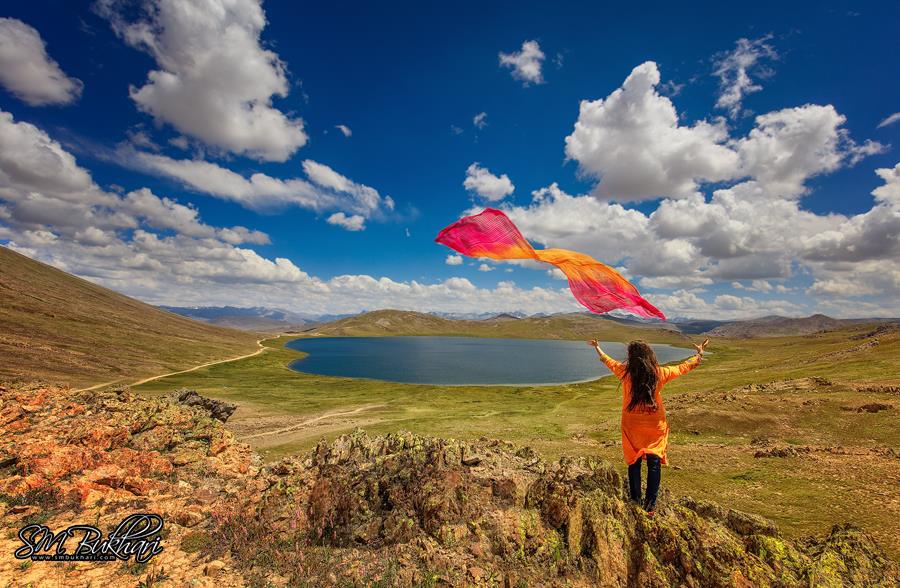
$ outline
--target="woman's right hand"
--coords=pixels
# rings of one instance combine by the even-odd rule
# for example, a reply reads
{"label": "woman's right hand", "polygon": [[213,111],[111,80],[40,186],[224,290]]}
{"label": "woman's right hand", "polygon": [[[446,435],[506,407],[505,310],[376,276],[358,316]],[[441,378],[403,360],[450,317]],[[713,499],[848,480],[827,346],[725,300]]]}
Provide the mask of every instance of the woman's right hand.
{"label": "woman's right hand", "polygon": [[694,344],[694,346],[697,350],[697,354],[702,356],[705,350],[705,348],[708,344],[709,342],[709,338],[705,338],[705,339],[700,345]]}
{"label": "woman's right hand", "polygon": [[591,347],[597,349],[599,349],[599,344],[597,340],[590,340],[586,343]]}

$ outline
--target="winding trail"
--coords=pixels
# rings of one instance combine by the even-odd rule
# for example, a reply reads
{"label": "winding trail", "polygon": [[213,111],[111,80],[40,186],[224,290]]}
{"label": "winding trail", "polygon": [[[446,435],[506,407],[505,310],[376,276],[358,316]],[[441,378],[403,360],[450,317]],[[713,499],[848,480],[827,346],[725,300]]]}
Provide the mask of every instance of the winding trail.
{"label": "winding trail", "polygon": [[[270,348],[261,345],[265,341],[276,337],[267,337],[257,341],[258,348],[255,352],[235,357],[204,363],[187,369],[149,377],[132,383],[127,385],[132,387],[141,385],[146,383],[171,376],[191,372],[203,368],[211,366],[240,360],[252,357],[260,354]],[[75,392],[88,391],[119,383],[122,381],[120,380],[109,381],[88,387],[75,390]]]}
{"label": "winding trail", "polygon": [[251,439],[282,434],[296,431],[322,420],[334,417],[338,417],[352,415],[364,411],[387,406],[384,404],[374,404],[372,405],[365,405],[349,411],[332,412],[328,412],[308,420],[278,429],[256,433],[238,438],[241,442]]}

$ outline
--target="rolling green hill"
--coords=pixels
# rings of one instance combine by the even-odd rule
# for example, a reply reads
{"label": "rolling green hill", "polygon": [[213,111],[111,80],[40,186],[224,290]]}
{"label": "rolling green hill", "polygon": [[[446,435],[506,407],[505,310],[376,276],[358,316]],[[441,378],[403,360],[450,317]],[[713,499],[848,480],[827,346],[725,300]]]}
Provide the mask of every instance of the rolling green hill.
{"label": "rolling green hill", "polygon": [[662,328],[653,325],[641,326],[625,324],[597,316],[580,313],[575,313],[538,317],[517,318],[504,315],[485,320],[454,320],[417,312],[393,310],[379,310],[342,319],[314,328],[304,334],[318,336],[384,336],[429,335],[516,338],[623,341],[642,339],[656,343],[686,344],[687,337],[670,329]]}
{"label": "rolling green hill", "polygon": [[41,379],[78,386],[120,381],[132,381],[141,377],[188,368],[198,364],[252,352],[256,349],[256,336],[249,333],[204,324],[164,311],[79,278],[0,246],[0,381]]}

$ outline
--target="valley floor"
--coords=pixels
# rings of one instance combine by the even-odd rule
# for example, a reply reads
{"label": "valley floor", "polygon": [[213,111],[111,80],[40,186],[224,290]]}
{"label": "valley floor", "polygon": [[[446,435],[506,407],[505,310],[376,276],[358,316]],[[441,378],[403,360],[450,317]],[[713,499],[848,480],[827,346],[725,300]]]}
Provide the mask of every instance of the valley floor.
{"label": "valley floor", "polygon": [[[900,476],[900,332],[861,325],[857,328],[799,337],[739,340],[713,339],[710,355],[701,368],[667,386],[664,392],[672,433],[669,468],[664,471],[663,485],[672,495],[711,499],[735,509],[758,513],[774,520],[787,535],[797,537],[827,531],[834,523],[850,521],[872,534],[894,558],[900,557],[900,503],[895,492]],[[623,467],[619,431],[620,397],[613,379],[553,387],[437,387],[318,376],[290,371],[285,365],[302,354],[282,347],[289,337],[266,340],[267,353],[149,382],[134,389],[153,396],[182,387],[240,404],[228,426],[269,460],[310,448],[322,438],[333,438],[361,426],[374,434],[407,430],[415,433],[464,439],[491,437],[529,445],[550,458],[566,455],[599,455]]]}

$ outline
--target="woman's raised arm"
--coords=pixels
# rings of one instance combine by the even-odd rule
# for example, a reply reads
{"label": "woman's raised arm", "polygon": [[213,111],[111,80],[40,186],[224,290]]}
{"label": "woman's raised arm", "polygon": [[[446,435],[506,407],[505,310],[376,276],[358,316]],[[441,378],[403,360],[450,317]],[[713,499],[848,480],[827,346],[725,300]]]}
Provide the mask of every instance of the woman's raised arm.
{"label": "woman's raised arm", "polygon": [[618,361],[612,358],[603,352],[596,340],[590,340],[587,344],[595,349],[600,359],[610,370],[616,377],[620,379],[624,377],[626,370],[625,364]]}
{"label": "woman's raised arm", "polygon": [[660,368],[660,380],[661,384],[665,384],[675,378],[687,373],[700,365],[705,348],[710,339],[706,338],[700,345],[693,344],[697,351],[695,355],[674,366],[666,366]]}

